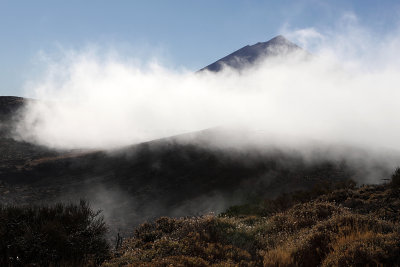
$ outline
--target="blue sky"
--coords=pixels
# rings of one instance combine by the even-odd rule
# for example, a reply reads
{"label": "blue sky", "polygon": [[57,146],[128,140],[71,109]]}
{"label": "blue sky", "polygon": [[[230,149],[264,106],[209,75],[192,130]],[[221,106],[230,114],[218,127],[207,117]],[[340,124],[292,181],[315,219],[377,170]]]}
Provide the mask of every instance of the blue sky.
{"label": "blue sky", "polygon": [[332,27],[343,13],[353,13],[358,17],[359,23],[378,35],[386,33],[397,27],[400,13],[400,1],[370,0],[354,1],[346,0],[326,1],[308,0],[290,1],[286,0],[266,1],[226,0],[180,1],[176,0],[116,1],[77,1],[73,0],[65,1],[22,1],[14,0],[10,1],[0,0],[0,95],[21,95],[23,83],[32,78],[41,66],[37,62],[39,52],[54,54],[61,48],[78,50],[92,44],[107,48],[112,48],[129,57],[138,57],[143,59],[154,56],[160,57],[167,66],[174,68],[183,67],[192,70],[196,70],[245,45],[268,40],[278,34],[285,25],[294,28],[304,28],[313,27],[321,30]]}

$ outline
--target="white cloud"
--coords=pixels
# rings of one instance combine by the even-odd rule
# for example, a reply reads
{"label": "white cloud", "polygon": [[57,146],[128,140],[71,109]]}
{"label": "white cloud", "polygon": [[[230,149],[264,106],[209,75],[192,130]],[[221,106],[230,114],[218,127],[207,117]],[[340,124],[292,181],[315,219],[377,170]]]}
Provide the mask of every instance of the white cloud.
{"label": "white cloud", "polygon": [[318,45],[323,41],[325,37],[314,28],[306,28],[294,30],[290,30],[286,25],[282,30],[283,34],[289,39],[292,40],[300,46],[305,49],[312,49],[317,45]]}
{"label": "white cloud", "polygon": [[46,75],[28,83],[27,94],[38,99],[49,102],[33,102],[25,112],[23,122],[18,129],[19,138],[58,148],[75,148],[112,147],[131,144],[222,125],[238,125],[252,131],[259,131],[278,136],[290,136],[294,138],[307,138],[328,142],[355,144],[373,148],[384,147],[400,150],[400,117],[399,92],[400,76],[400,58],[398,54],[398,37],[388,36],[383,44],[377,40],[360,48],[360,44],[371,41],[371,35],[364,28],[355,26],[351,18],[351,26],[340,31],[331,30],[323,33],[313,28],[294,30],[287,35],[306,44],[312,39],[317,40],[315,51],[320,52],[313,60],[304,61],[293,55],[288,58],[271,58],[240,74],[227,68],[218,74],[205,72],[197,74],[186,71],[173,71],[154,63],[143,65],[118,57],[104,57],[90,51],[79,53],[67,53],[63,60],[48,63]]}

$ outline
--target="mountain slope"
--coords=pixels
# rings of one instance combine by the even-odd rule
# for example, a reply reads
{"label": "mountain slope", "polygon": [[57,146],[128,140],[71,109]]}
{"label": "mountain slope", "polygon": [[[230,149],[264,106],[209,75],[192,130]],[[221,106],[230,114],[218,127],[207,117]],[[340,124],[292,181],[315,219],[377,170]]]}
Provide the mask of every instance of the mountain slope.
{"label": "mountain slope", "polygon": [[[325,181],[342,181],[349,178],[360,177],[367,171],[363,163],[354,164],[341,157],[323,158],[312,161],[299,151],[274,148],[267,149],[206,146],[216,140],[228,139],[229,133],[219,133],[214,130],[193,133],[190,142],[183,136],[162,139],[142,144],[124,147],[113,151],[92,151],[78,150],[60,151],[12,139],[10,133],[17,114],[27,100],[14,97],[0,97],[0,122],[2,126],[0,137],[0,202],[11,204],[47,203],[61,200],[76,201],[82,198],[89,200],[95,207],[102,209],[112,229],[126,229],[147,219],[162,215],[179,216],[198,214],[213,211],[218,212],[249,197],[255,197],[265,192],[272,197],[280,193],[309,188],[318,183]],[[253,64],[265,56],[279,55],[302,49],[288,41],[281,35],[267,42],[245,47],[204,68],[213,71],[219,71],[222,63],[239,69],[249,64]],[[387,171],[386,165],[374,161],[376,173]],[[353,150],[358,152],[357,158],[364,158],[364,151]],[[368,158],[364,163],[370,165],[372,161]],[[242,138],[239,133],[236,139]]]}
{"label": "mountain slope", "polygon": [[[321,161],[309,164],[298,154],[275,150],[267,151],[248,149],[217,148],[203,145],[209,140],[215,139],[216,131],[211,130],[193,134],[193,144],[182,136],[163,139],[110,151],[59,151],[15,140],[4,136],[0,137],[0,203],[17,204],[48,203],[58,201],[76,201],[84,197],[96,208],[102,209],[113,231],[119,228],[123,231],[147,219],[157,216],[181,216],[199,214],[212,211],[220,211],[248,197],[259,194],[259,190],[265,190],[271,195],[296,189],[308,188],[324,179],[343,180],[353,175],[353,171],[345,163]],[[3,98],[2,104],[12,106],[13,98],[6,102]],[[3,107],[8,112],[9,108]],[[204,142],[199,142],[200,137]]]}
{"label": "mountain slope", "polygon": [[256,44],[252,45],[248,45],[228,55],[205,67],[199,71],[209,70],[207,71],[217,72],[221,71],[224,66],[227,66],[237,70],[241,70],[247,66],[250,66],[260,60],[266,57],[281,55],[285,55],[292,52],[299,51],[304,51],[300,47],[293,43],[289,41],[281,35],[280,35],[266,42],[260,42]]}

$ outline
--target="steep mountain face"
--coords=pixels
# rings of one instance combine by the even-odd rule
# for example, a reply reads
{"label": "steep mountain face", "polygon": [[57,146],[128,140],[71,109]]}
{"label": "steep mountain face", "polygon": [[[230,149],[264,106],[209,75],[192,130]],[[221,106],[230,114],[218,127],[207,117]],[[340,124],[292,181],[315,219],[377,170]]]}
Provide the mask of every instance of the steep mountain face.
{"label": "steep mountain face", "polygon": [[263,59],[266,57],[289,54],[289,53],[297,51],[303,51],[300,47],[293,43],[289,41],[281,35],[280,35],[266,42],[260,42],[253,45],[248,45],[224,57],[200,70],[201,71],[206,70],[216,72],[220,71],[225,66],[238,70],[245,68],[246,66],[250,66],[258,61]]}

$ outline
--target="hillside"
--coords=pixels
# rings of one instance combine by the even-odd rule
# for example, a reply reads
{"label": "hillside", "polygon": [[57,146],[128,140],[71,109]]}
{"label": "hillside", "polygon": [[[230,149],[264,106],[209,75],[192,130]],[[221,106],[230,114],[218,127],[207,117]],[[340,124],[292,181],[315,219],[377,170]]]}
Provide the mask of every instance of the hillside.
{"label": "hillside", "polygon": [[[17,204],[53,202],[58,201],[75,201],[84,197],[97,208],[101,208],[108,220],[121,220],[113,227],[125,229],[130,225],[138,224],[145,219],[163,215],[174,216],[194,215],[214,211],[218,212],[252,195],[257,195],[263,189],[273,196],[281,192],[310,187],[323,179],[341,180],[351,176],[354,172],[347,165],[340,162],[329,162],[325,161],[309,164],[299,155],[290,155],[275,151],[269,153],[254,151],[227,151],[202,148],[192,144],[182,144],[174,139],[151,142],[111,152],[101,151],[87,152],[72,152],[61,154],[52,151],[32,150],[32,158],[24,156],[29,155],[28,150],[24,150],[20,158],[11,148],[7,157],[12,159],[2,162],[6,165],[0,169],[0,179],[3,183],[1,199],[4,203]],[[18,142],[13,145],[19,149],[24,146]],[[14,162],[20,162],[17,166]]]}
{"label": "hillside", "polygon": [[[223,146],[215,144],[236,134],[235,138],[239,140],[243,139],[242,133],[233,133],[228,129],[221,131],[215,128],[202,131],[109,150],[57,150],[20,140],[13,130],[26,103],[33,100],[16,97],[0,97],[0,203],[5,204],[45,204],[59,202],[77,202],[81,199],[87,200],[94,208],[103,210],[106,221],[110,226],[110,237],[119,231],[127,234],[130,228],[152,218],[163,216],[188,216],[223,211],[228,207],[249,199],[259,198],[263,193],[272,198],[282,193],[309,189],[322,182],[340,182],[350,178],[360,183],[371,181],[370,174],[374,174],[372,181],[376,183],[389,174],[392,167],[386,158],[379,157],[375,158],[360,148],[348,147],[337,153],[332,153],[331,148],[323,145],[315,149],[309,147],[305,152],[300,149],[283,148],[273,145],[266,147],[260,145],[243,147],[233,145]],[[244,64],[240,68],[254,64],[263,57],[284,54],[301,48],[291,43],[281,35],[267,42],[245,47],[207,67],[225,64],[240,67],[235,63],[237,59]]]}
{"label": "hillside", "polygon": [[[110,238],[118,232],[128,234],[130,229],[146,220],[161,216],[171,216],[175,217],[205,214],[209,212],[221,212],[230,206],[266,194],[273,197],[285,192],[308,189],[321,182],[343,181],[350,178],[360,181],[372,165],[374,172],[383,176],[388,174],[385,162],[372,162],[368,159],[364,162],[352,162],[343,157],[331,158],[322,156],[312,161],[297,150],[284,150],[274,147],[267,150],[254,148],[216,147],[204,145],[211,139],[224,139],[224,133],[217,133],[212,129],[192,134],[190,138],[179,136],[121,148],[110,151],[98,150],[77,150],[59,151],[13,139],[8,133],[0,136],[0,200],[2,204],[45,204],[59,202],[76,202],[82,199],[88,200],[95,209],[101,209],[110,228]],[[353,148],[352,153],[361,158],[365,156],[365,152]]]}
{"label": "hillside", "polygon": [[[314,192],[299,192],[293,195],[282,196],[275,200],[266,199],[258,204],[259,209],[250,209],[248,203],[242,212],[228,212],[218,216],[214,215],[177,219],[165,217],[143,224],[134,231],[134,236],[126,240],[122,246],[104,266],[118,266],[131,264],[135,266],[301,266],[400,266],[400,206],[399,189],[390,185],[373,185],[355,188],[350,185],[319,196],[315,195],[312,200],[302,202]],[[276,211],[269,214],[259,212],[273,209]],[[281,200],[291,200],[289,206]]]}
{"label": "hillside", "polygon": [[[112,234],[119,229],[123,232],[147,219],[162,216],[178,216],[202,214],[213,211],[219,213],[229,206],[265,192],[273,196],[283,192],[309,188],[325,179],[339,181],[357,175],[356,170],[342,160],[331,161],[323,159],[311,163],[300,154],[294,151],[290,153],[276,149],[266,151],[253,149],[225,148],[209,147],[186,141],[181,136],[163,139],[110,151],[86,151],[80,150],[58,151],[13,139],[4,134],[0,139],[1,146],[0,177],[0,201],[4,204],[53,203],[59,201],[77,201],[82,198],[88,200],[95,208],[102,209],[107,221],[111,226]],[[194,140],[208,140],[216,137],[213,129],[195,134]],[[2,105],[13,106],[14,98],[0,97]],[[7,112],[12,108],[3,107]]]}
{"label": "hillside", "polygon": [[[63,260],[85,262],[87,254],[95,254],[94,260],[98,263],[108,258],[108,246],[115,236],[129,237],[105,265],[164,266],[168,264],[186,266],[276,266],[295,266],[301,263],[305,266],[345,266],[349,264],[362,265],[367,262],[398,265],[399,243],[399,190],[392,185],[382,184],[400,158],[397,152],[376,154],[358,147],[310,142],[297,146],[284,145],[265,139],[266,144],[254,142],[250,146],[221,141],[255,139],[259,133],[236,132],[229,128],[215,128],[113,149],[81,149],[57,150],[21,140],[14,130],[19,121],[25,105],[30,101],[42,101],[21,98],[0,96],[0,209],[2,213],[0,231],[8,239],[2,243],[4,262],[8,262],[7,254],[14,237],[8,234],[11,227],[21,234],[24,248],[30,248],[37,236],[44,235],[43,240],[57,243],[58,252],[44,251],[46,264],[56,256]],[[225,65],[240,71],[266,58],[303,50],[279,35],[270,41],[245,47],[202,69],[217,72]],[[90,223],[94,223],[94,229],[99,229],[98,243],[105,255],[91,247],[84,253],[69,241],[80,242],[75,236],[87,230]],[[22,224],[23,231],[13,223],[14,217],[25,218]],[[12,250],[14,260],[24,253]],[[66,245],[74,256],[62,252]],[[29,249],[29,257],[35,258],[36,252]],[[60,244],[50,238],[54,236],[65,243]],[[70,219],[77,225],[71,232]],[[25,230],[31,234],[26,242]],[[96,238],[96,230],[89,233]],[[39,247],[47,245],[38,241]],[[361,186],[366,182],[374,185]],[[73,220],[70,213],[77,214]]]}

